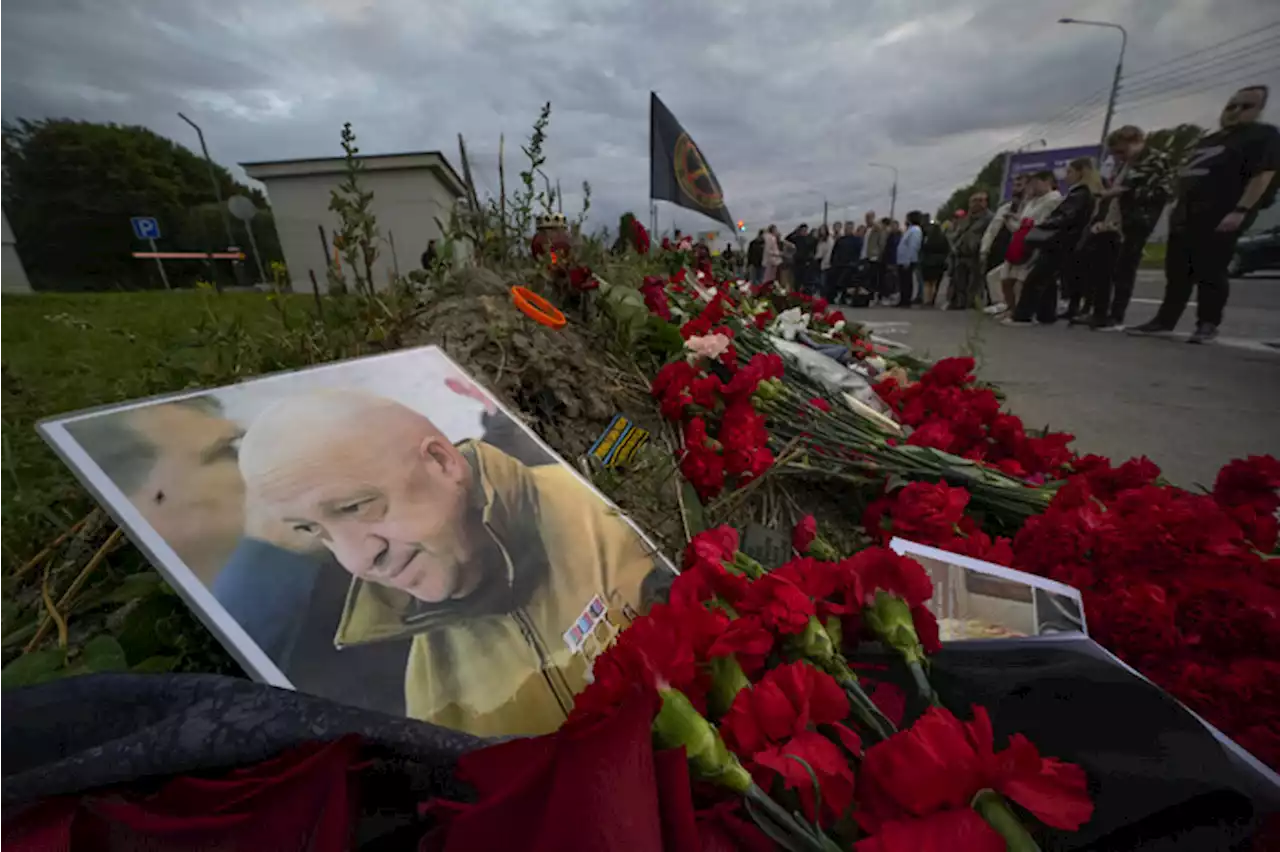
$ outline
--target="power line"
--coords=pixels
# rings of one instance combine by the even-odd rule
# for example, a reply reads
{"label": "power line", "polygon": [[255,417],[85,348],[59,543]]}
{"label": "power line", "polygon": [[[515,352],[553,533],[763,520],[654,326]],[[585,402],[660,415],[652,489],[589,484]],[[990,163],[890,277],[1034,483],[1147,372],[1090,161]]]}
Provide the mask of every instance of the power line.
{"label": "power line", "polygon": [[[1199,86],[1203,79],[1181,79],[1192,73],[1212,69],[1214,74],[1230,70],[1238,78],[1242,72],[1240,68],[1212,68],[1225,62],[1268,52],[1279,34],[1268,34],[1280,27],[1280,20],[1268,24],[1178,56],[1139,69],[1123,76],[1121,93],[1137,96],[1135,100],[1117,104],[1116,110],[1188,96],[1225,85],[1227,81],[1215,81],[1206,86]],[[1103,100],[1109,95],[1110,87],[1104,87],[1053,116],[1048,120],[1003,143],[995,149],[957,162],[950,168],[956,172],[981,162],[981,169],[994,157],[1040,138],[1047,138],[1053,128],[1061,133],[1097,118]],[[913,186],[912,192],[931,192],[946,186],[956,186],[953,179],[945,179],[922,188]],[[1177,89],[1171,82],[1196,88],[1166,97],[1159,96]],[[1247,72],[1252,75],[1267,73],[1272,69],[1257,69]],[[1227,54],[1215,53],[1233,45]],[[1242,45],[1237,43],[1250,41],[1260,36],[1264,38]],[[1123,89],[1126,81],[1132,86],[1127,92]],[[1269,55],[1253,62],[1269,59]]]}
{"label": "power line", "polygon": [[1047,137],[1054,127],[1063,123],[1069,125],[1084,116],[1093,117],[1101,108],[1102,100],[1108,90],[1104,87],[1083,100],[1072,105],[1052,116],[1045,122],[1035,126],[1017,136],[1006,140],[993,149],[981,154],[969,157],[956,163],[953,168],[958,168],[981,162],[983,166],[997,155]]}
{"label": "power line", "polygon": [[1280,27],[1280,20],[1272,23],[1229,38],[1217,43],[1142,68],[1132,73],[1131,77],[1140,77],[1147,76],[1152,72],[1172,64],[1177,64],[1192,57],[1219,49],[1227,45],[1259,35]]}
{"label": "power line", "polygon": [[1194,83],[1197,78],[1209,74],[1215,74],[1225,69],[1216,66],[1243,63],[1261,54],[1262,58],[1269,59],[1280,53],[1280,36],[1267,42],[1256,45],[1247,50],[1216,58],[1212,61],[1172,72],[1167,76],[1157,78],[1134,85],[1130,84],[1128,76],[1122,77],[1120,93],[1135,94],[1175,82],[1189,82]]}
{"label": "power line", "polygon": [[1154,103],[1176,99],[1227,85],[1249,85],[1261,75],[1276,72],[1280,65],[1265,65],[1276,61],[1274,56],[1256,59],[1245,68],[1223,69],[1219,75],[1213,75],[1212,79],[1201,79],[1146,93],[1138,97],[1119,103],[1116,108],[1131,108],[1136,105]]}

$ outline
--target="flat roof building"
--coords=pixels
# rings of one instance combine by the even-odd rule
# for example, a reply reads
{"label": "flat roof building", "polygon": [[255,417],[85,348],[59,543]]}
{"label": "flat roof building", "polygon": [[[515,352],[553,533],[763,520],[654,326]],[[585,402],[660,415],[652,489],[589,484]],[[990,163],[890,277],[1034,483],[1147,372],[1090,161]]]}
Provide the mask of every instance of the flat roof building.
{"label": "flat roof building", "polygon": [[[360,182],[363,189],[373,193],[372,210],[377,219],[382,238],[373,273],[375,289],[386,289],[396,266],[402,275],[421,267],[420,258],[430,239],[442,239],[441,223],[447,224],[457,199],[465,195],[464,183],[440,151],[358,157],[363,165]],[[265,184],[280,242],[295,293],[311,291],[309,272],[313,271],[322,293],[328,289],[326,265],[333,260],[333,237],[339,226],[339,216],[329,209],[331,192],[339,186],[347,168],[343,157],[241,163],[247,175]],[[323,226],[330,247],[327,258],[318,227]],[[343,271],[350,287],[355,279],[344,266]]]}

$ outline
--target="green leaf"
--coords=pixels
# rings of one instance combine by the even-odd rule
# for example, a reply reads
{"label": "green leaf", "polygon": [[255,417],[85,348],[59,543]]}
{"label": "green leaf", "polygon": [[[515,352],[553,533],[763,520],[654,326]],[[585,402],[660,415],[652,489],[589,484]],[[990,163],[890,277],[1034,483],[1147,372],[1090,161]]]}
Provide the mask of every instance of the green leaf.
{"label": "green leaf", "polygon": [[0,601],[0,624],[7,628],[11,626],[13,621],[18,618],[20,610],[16,603],[8,599],[4,599]]}
{"label": "green leaf", "polygon": [[5,666],[0,674],[0,688],[7,689],[38,684],[56,678],[59,671],[66,662],[66,652],[59,647],[31,652],[20,656]]}
{"label": "green leaf", "polygon": [[179,656],[163,656],[159,655],[150,657],[131,667],[130,671],[136,673],[166,673],[174,670],[181,659]]}
{"label": "green leaf", "polygon": [[182,605],[177,596],[155,595],[142,601],[130,610],[116,636],[130,663],[136,663],[157,655],[163,655],[175,649],[169,624],[180,612]]}
{"label": "green leaf", "polygon": [[687,532],[691,537],[705,530],[706,525],[703,506],[692,484],[685,480],[681,480],[682,511]]}
{"label": "green leaf", "polygon": [[169,591],[169,586],[160,575],[153,571],[147,571],[142,573],[130,574],[103,595],[92,600],[95,605],[106,604],[126,604],[130,601]]}
{"label": "green leaf", "polygon": [[98,672],[121,671],[129,668],[123,648],[115,638],[109,635],[99,635],[89,640],[83,648],[80,664],[87,670],[91,672]]}

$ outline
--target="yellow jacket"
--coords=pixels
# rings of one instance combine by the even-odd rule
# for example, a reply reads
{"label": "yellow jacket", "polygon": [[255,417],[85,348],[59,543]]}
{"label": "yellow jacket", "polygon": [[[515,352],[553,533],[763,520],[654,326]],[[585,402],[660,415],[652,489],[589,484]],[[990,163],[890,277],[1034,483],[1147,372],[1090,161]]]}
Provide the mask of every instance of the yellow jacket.
{"label": "yellow jacket", "polygon": [[626,522],[560,463],[530,468],[485,443],[467,441],[459,447],[473,468],[473,499],[504,560],[506,574],[465,600],[428,606],[397,590],[354,579],[335,638],[336,646],[413,637],[405,678],[406,707],[408,716],[482,735],[545,733],[559,727],[583,685],[587,664],[671,581],[670,571]]}

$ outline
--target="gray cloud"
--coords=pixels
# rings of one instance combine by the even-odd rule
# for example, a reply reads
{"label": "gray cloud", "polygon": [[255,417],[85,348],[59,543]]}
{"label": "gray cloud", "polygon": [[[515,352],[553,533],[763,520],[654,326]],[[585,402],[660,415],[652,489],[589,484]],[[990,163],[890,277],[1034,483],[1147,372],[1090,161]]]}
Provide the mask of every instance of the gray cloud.
{"label": "gray cloud", "polygon": [[[1046,137],[1051,145],[1087,143],[1101,131],[1100,102],[1063,115],[1064,110],[1108,85],[1119,41],[1113,32],[1054,24],[1059,15],[1116,20],[1130,29],[1129,69],[1164,61],[1275,21],[1270,0],[1134,0],[1122,6],[1103,0],[1045,4],[967,0],[945,5],[917,0],[791,4],[735,0],[596,0],[446,3],[417,0],[280,0],[275,4],[237,0],[106,0],[75,2],[17,0],[7,5],[3,35],[3,118],[59,116],[143,124],[192,146],[191,132],[175,115],[182,109],[204,126],[214,157],[228,166],[240,161],[337,154],[340,124],[352,120],[367,153],[439,148],[456,161],[456,133],[465,134],[482,189],[495,190],[498,134],[506,133],[509,174],[515,172],[521,142],[543,100],[554,103],[547,154],[570,207],[578,203],[583,179],[593,183],[593,224],[611,225],[623,210],[646,210],[648,92],[656,89],[697,140],[717,170],[733,213],[753,226],[819,218],[824,194],[840,218],[869,207],[887,211],[889,175],[867,162],[892,162],[902,170],[898,213],[913,207],[931,209],[1013,139]],[[1223,97],[1237,81],[1222,73],[1219,86],[1176,100],[1159,94],[1120,114],[1120,119],[1158,127],[1184,120],[1211,124]],[[664,207],[662,219],[689,228],[711,226],[695,214]],[[1259,79],[1280,85],[1274,62],[1270,71]]]}

